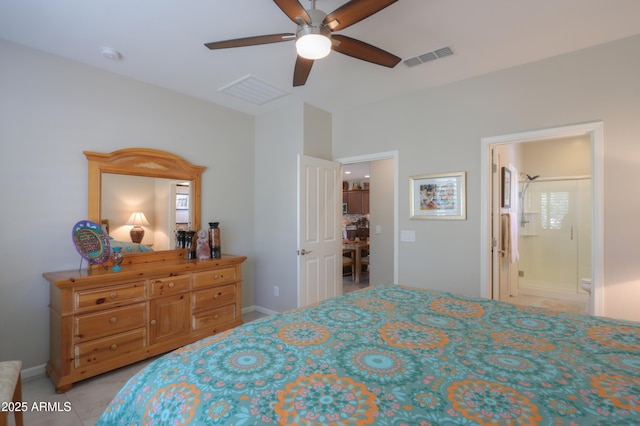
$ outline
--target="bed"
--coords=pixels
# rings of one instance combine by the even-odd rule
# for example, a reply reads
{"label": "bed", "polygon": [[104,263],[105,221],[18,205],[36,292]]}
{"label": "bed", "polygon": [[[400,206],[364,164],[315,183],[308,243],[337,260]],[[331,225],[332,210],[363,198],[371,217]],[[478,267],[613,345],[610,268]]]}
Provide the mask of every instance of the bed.
{"label": "bed", "polygon": [[640,424],[640,324],[552,311],[399,286],[377,286],[303,308],[265,318],[191,344],[157,359],[129,380],[104,411],[97,425],[136,424],[208,424],[243,425],[266,424],[315,425],[377,424],[384,425],[464,425],[487,424],[547,425]]}
{"label": "bed", "polygon": [[111,248],[115,248],[119,247],[122,253],[131,253],[152,252],[153,250],[151,246],[139,243],[127,242],[114,239],[110,234],[110,223],[109,219],[101,219],[101,227],[104,233],[109,236],[109,243]]}
{"label": "bed", "polygon": [[109,236],[110,246],[111,248],[120,247],[122,253],[132,253],[151,252],[154,250],[148,245],[143,244],[139,243],[128,242],[116,240]]}

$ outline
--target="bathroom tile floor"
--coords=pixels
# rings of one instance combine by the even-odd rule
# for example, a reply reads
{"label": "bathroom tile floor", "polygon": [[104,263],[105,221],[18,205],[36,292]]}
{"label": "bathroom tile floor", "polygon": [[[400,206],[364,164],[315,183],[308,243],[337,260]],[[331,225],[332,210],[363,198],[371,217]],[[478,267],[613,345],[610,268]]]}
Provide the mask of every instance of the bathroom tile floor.
{"label": "bathroom tile floor", "polygon": [[546,308],[560,311],[583,314],[587,314],[586,307],[586,303],[574,302],[527,295],[520,295],[518,296],[509,298],[509,302],[511,303],[530,306]]}

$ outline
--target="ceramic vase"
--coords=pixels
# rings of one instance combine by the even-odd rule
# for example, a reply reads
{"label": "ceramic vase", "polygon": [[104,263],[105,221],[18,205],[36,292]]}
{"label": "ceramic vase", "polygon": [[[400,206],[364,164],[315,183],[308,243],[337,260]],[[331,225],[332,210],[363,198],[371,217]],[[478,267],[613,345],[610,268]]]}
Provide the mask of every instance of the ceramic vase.
{"label": "ceramic vase", "polygon": [[112,264],[112,271],[117,272],[122,270],[122,266],[121,265],[123,261],[123,256],[121,252],[121,248],[119,247],[116,247],[112,248],[111,258]]}

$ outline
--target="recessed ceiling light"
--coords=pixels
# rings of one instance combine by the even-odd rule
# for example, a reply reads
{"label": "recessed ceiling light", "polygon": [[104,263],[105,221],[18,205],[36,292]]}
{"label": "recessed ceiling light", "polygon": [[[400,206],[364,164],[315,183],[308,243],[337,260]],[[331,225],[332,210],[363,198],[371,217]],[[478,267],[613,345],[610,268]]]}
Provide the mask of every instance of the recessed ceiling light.
{"label": "recessed ceiling light", "polygon": [[345,174],[351,174],[351,171],[345,171]]}
{"label": "recessed ceiling light", "polygon": [[121,54],[114,49],[109,47],[102,47],[101,52],[102,56],[108,59],[113,60],[120,60],[122,56],[121,55]]}

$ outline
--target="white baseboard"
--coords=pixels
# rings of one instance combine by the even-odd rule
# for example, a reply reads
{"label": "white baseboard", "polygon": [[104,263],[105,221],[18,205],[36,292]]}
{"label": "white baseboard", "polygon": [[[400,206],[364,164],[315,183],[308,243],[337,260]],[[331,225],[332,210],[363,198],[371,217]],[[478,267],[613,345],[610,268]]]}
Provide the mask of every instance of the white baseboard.
{"label": "white baseboard", "polygon": [[41,376],[45,376],[45,372],[46,364],[42,364],[37,366],[24,369],[21,372],[22,379],[27,379]]}
{"label": "white baseboard", "polygon": [[274,315],[279,313],[280,312],[270,310],[259,306],[254,305],[252,306],[243,308],[242,311],[243,314],[249,312],[255,311],[268,315]]}

